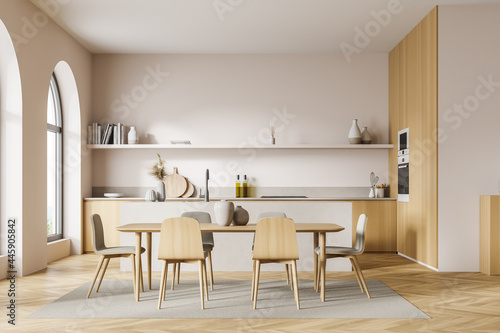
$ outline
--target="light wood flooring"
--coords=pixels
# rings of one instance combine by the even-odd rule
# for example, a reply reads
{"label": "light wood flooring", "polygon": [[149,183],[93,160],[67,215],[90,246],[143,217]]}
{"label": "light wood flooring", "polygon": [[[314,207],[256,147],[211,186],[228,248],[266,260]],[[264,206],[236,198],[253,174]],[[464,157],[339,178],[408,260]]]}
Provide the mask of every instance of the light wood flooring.
{"label": "light wood flooring", "polygon": [[[381,281],[429,315],[432,319],[268,319],[204,319],[192,320],[166,319],[162,320],[150,319],[25,319],[26,316],[68,292],[91,280],[98,261],[98,256],[90,254],[65,258],[49,264],[48,268],[32,275],[17,280],[17,324],[15,328],[7,324],[6,308],[8,280],[0,281],[1,317],[0,332],[56,332],[196,332],[500,332],[500,276],[489,276],[479,273],[443,273],[435,272],[395,254],[364,253],[359,259],[366,279]],[[130,279],[130,272],[120,272],[117,260],[111,262],[106,275],[106,279]],[[214,272],[215,280],[230,279],[251,279],[251,272]],[[353,272],[329,272],[326,279],[356,279]],[[284,279],[284,272],[262,272],[262,279]],[[197,279],[196,272],[184,272],[182,278]],[[312,279],[312,273],[299,272],[299,279]],[[331,300],[335,295],[327,293],[326,298]],[[152,277],[159,280],[159,273],[155,272]]]}

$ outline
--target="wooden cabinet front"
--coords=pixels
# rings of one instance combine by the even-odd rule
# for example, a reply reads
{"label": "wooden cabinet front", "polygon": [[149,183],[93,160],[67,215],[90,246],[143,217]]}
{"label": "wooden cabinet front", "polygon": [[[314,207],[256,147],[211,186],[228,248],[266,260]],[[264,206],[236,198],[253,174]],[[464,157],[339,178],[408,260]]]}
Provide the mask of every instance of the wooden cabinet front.
{"label": "wooden cabinet front", "polygon": [[104,232],[105,243],[108,247],[120,245],[120,234],[115,228],[120,225],[120,201],[96,200],[94,201],[83,201],[83,233],[84,237],[83,248],[83,252],[93,252],[93,238],[91,222],[90,218],[92,214],[99,214],[102,220]]}
{"label": "wooden cabinet front", "polygon": [[396,201],[352,201],[352,226],[353,246],[354,246],[356,235],[356,228],[359,215],[366,214],[368,217],[365,236],[365,251],[370,252],[397,252],[397,238]]}

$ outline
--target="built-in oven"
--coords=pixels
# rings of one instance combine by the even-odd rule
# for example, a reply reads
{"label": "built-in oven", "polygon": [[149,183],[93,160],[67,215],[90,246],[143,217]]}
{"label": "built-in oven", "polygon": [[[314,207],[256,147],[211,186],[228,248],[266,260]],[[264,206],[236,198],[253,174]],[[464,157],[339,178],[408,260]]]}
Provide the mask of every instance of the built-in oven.
{"label": "built-in oven", "polygon": [[409,172],[410,168],[409,153],[409,128],[398,131],[398,201],[405,202],[409,202]]}

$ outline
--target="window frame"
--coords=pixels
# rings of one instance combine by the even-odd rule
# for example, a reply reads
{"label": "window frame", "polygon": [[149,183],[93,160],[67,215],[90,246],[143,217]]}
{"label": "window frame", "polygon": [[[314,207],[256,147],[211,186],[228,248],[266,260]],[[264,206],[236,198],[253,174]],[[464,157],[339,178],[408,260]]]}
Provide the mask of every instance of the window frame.
{"label": "window frame", "polygon": [[[59,88],[55,75],[53,74],[51,78],[49,90],[53,103],[55,111],[55,124],[51,124],[47,122],[47,132],[54,133],[56,134],[56,145],[55,149],[56,161],[56,204],[54,220],[55,224],[55,234],[47,235],[47,243],[62,239],[63,233],[63,224],[62,220],[63,214],[63,164],[62,162],[63,158],[62,154],[63,150],[63,139],[62,135],[63,131],[62,106]],[[47,154],[49,148],[47,145]]]}

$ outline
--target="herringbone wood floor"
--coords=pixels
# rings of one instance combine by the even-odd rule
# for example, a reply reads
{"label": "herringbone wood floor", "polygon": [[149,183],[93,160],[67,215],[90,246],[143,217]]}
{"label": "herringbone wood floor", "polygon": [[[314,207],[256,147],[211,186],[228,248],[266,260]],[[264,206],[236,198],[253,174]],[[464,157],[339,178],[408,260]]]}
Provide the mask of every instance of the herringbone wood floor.
{"label": "herringbone wood floor", "polygon": [[[0,281],[1,311],[0,332],[13,330],[17,332],[141,332],[181,331],[194,332],[449,332],[500,332],[500,276],[491,277],[478,273],[443,273],[435,272],[394,254],[383,254],[365,253],[359,259],[366,278],[380,280],[416,306],[428,314],[433,319],[337,319],[331,320],[299,319],[295,320],[273,319],[208,319],[191,320],[167,319],[163,320],[123,319],[25,319],[26,316],[66,293],[91,280],[99,257],[94,255],[72,256],[49,264],[48,268],[35,274],[17,280],[17,317],[15,329],[7,324],[6,308],[8,281]],[[111,262],[106,275],[106,279],[130,279],[130,273],[119,271],[118,261]],[[215,279],[251,279],[251,272],[215,272]],[[344,272],[329,272],[327,279],[355,279],[354,273]],[[284,279],[284,273],[262,272],[262,279]],[[312,279],[312,273],[299,273],[299,279]],[[183,278],[197,278],[197,273],[185,272]],[[156,273],[153,278],[158,279],[160,274]],[[325,295],[331,299],[336,295]]]}

